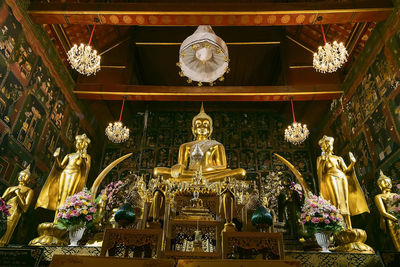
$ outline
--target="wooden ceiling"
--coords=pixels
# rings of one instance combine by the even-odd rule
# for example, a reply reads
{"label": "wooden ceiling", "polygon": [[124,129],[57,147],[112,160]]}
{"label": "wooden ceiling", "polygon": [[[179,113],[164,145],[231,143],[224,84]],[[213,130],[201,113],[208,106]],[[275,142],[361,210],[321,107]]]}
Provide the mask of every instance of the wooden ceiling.
{"label": "wooden ceiling", "polygon": [[[74,43],[87,43],[94,23],[96,27],[92,44],[102,56],[102,69],[95,76],[85,77],[71,70],[71,74],[77,79],[76,94],[96,107],[109,100],[108,106],[115,104],[115,110],[119,107],[118,101],[125,95],[133,101],[286,101],[290,96],[297,100],[309,101],[310,106],[301,109],[305,112],[320,105],[319,110],[328,110],[328,100],[336,98],[342,93],[341,84],[344,75],[367,41],[377,22],[384,20],[391,12],[393,8],[390,0],[332,1],[278,1],[210,0],[181,2],[177,0],[150,0],[132,1],[114,0],[110,1],[48,0],[48,4],[41,1],[31,1],[29,12],[34,22],[43,24],[58,50],[67,67],[66,53]],[[177,66],[179,45],[187,36],[191,35],[199,24],[211,24],[216,33],[228,44],[231,72],[225,76],[225,81],[219,82],[214,87],[189,85],[184,78],[179,77]],[[328,41],[338,40],[345,44],[350,56],[347,65],[335,74],[319,74],[312,67],[312,53],[323,43],[321,31],[322,22]],[[109,111],[108,116],[113,117],[113,112]]]}

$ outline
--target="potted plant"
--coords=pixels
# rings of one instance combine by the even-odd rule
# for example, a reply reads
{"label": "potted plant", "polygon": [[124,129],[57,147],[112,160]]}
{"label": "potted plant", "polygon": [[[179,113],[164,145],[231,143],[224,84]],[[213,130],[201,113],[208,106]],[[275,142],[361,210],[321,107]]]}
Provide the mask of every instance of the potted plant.
{"label": "potted plant", "polygon": [[6,203],[1,197],[0,200],[0,238],[4,235],[7,229],[7,217],[11,215],[10,214],[9,210],[11,207],[10,205],[6,205]]}
{"label": "potted plant", "polygon": [[339,232],[343,227],[343,218],[335,206],[320,196],[312,195],[312,198],[306,198],[302,209],[301,217],[301,221],[308,233],[314,234],[318,243],[321,247],[323,252],[330,252],[328,248],[330,244],[330,238],[331,234]]}
{"label": "potted plant", "polygon": [[60,229],[69,231],[70,246],[77,246],[77,242],[81,239],[86,228],[90,228],[93,224],[93,217],[96,210],[96,204],[91,201],[91,194],[84,190],[78,193],[67,198],[65,202],[59,209],[57,215],[57,227]]}

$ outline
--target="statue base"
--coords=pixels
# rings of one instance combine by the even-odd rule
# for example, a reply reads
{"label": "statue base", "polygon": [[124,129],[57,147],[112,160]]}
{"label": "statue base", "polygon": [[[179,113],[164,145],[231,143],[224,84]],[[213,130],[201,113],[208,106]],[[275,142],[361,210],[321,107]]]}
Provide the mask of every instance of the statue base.
{"label": "statue base", "polygon": [[235,224],[231,222],[232,223],[226,223],[224,224],[224,228],[222,232],[233,232],[237,231],[235,227]]}
{"label": "statue base", "polygon": [[30,241],[29,244],[31,246],[62,246],[67,245],[67,243],[64,239],[65,234],[68,233],[64,230],[61,230],[57,228],[55,224],[53,223],[47,222],[49,223],[43,223],[39,224],[38,229],[39,237],[36,238]]}
{"label": "statue base", "polygon": [[365,231],[361,229],[345,229],[334,236],[334,238],[338,246],[333,249],[332,250],[336,252],[343,252],[366,253],[374,253],[374,250],[369,246],[363,243],[367,240],[367,235]]}

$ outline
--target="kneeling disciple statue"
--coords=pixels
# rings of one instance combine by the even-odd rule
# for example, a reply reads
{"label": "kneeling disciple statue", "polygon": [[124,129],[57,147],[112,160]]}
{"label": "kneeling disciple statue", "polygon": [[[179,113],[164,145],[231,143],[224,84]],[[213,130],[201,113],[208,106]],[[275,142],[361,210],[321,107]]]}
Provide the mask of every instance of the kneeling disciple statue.
{"label": "kneeling disciple statue", "polygon": [[391,193],[392,183],[391,179],[383,174],[381,170],[380,176],[377,183],[382,193],[375,196],[375,203],[381,215],[380,224],[381,229],[390,234],[392,240],[396,250],[400,252],[400,229],[396,227],[397,222],[397,218],[388,212],[390,208],[391,203],[390,203],[397,194]]}
{"label": "kneeling disciple statue", "polygon": [[11,206],[9,211],[10,215],[7,219],[7,230],[5,234],[0,238],[0,246],[4,246],[8,244],[11,238],[20,218],[22,214],[26,212],[31,204],[33,197],[34,193],[32,189],[27,186],[31,178],[31,174],[29,169],[30,165],[28,167],[20,172],[18,177],[19,185],[7,188],[2,197],[7,204]]}

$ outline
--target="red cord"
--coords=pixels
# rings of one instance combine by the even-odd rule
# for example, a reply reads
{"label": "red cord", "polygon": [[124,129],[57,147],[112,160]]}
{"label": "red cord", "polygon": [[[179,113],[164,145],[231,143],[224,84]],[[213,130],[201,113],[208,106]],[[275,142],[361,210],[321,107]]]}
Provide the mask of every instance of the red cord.
{"label": "red cord", "polygon": [[326,43],[326,39],[323,27],[322,22],[320,24],[323,37],[324,41],[324,43]]}
{"label": "red cord", "polygon": [[90,46],[94,32],[96,24],[94,24],[93,27],[90,38],[88,45]]}
{"label": "red cord", "polygon": [[119,120],[120,122],[122,117],[124,106],[125,100],[125,96],[123,99],[123,101],[120,114]]}
{"label": "red cord", "polygon": [[293,118],[293,122],[297,122],[295,120],[295,116],[293,102],[293,98],[291,98],[292,113]]}

